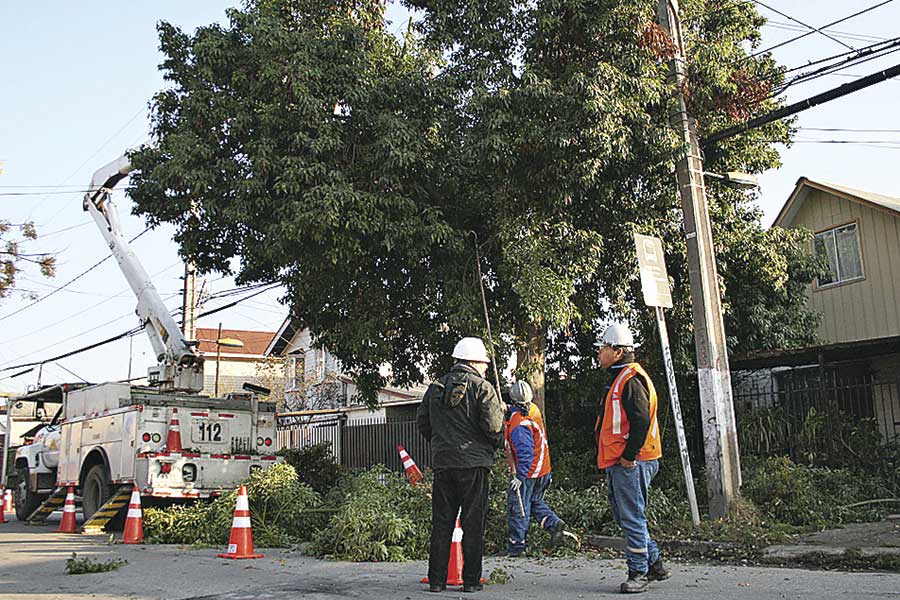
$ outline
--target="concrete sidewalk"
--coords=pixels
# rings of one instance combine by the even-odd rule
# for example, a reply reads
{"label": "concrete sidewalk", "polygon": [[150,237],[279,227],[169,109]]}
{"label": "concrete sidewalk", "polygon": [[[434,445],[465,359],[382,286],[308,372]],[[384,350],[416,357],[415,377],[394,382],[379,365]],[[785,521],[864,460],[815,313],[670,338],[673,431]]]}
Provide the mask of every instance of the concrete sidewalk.
{"label": "concrete sidewalk", "polygon": [[[194,550],[175,546],[128,546],[108,543],[108,536],[54,534],[55,523],[48,526],[27,526],[14,522],[0,526],[0,597],[4,600],[125,600],[193,600],[218,598],[223,600],[361,598],[368,600],[408,599],[428,593],[420,580],[427,570],[425,562],[391,563],[351,563],[321,560],[278,549],[263,549],[266,558],[249,561],[228,561],[214,556],[223,549]],[[899,574],[809,571],[793,569],[717,566],[673,563],[673,578],[655,585],[651,593],[664,594],[667,600],[693,600],[702,595],[719,598],[765,599],[800,598],[831,599],[895,597],[900,589]],[[486,586],[483,593],[468,595],[451,588],[438,598],[495,598],[499,600],[618,597],[618,587],[625,575],[624,561],[577,559],[516,559],[492,558],[485,560],[485,576],[500,568],[513,577],[507,584]],[[102,561],[123,557],[129,563],[115,572],[73,576],[65,575],[65,561],[73,553]]]}
{"label": "concrete sidewalk", "polygon": [[772,546],[766,549],[765,555],[770,558],[781,559],[792,559],[815,553],[834,556],[840,556],[852,551],[863,557],[900,557],[900,516],[893,516],[885,520],[874,523],[862,523],[850,524],[838,529],[832,529],[800,536],[796,543]]}

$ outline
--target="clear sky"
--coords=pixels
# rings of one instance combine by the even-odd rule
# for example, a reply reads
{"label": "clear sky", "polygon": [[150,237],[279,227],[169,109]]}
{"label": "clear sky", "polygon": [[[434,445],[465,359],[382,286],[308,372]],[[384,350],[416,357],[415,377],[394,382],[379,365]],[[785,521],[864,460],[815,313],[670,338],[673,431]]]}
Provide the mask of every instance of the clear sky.
{"label": "clear sky", "polygon": [[[1,217],[16,222],[33,219],[42,238],[31,248],[58,254],[58,276],[49,280],[30,274],[20,278],[19,287],[43,296],[109,254],[97,229],[81,207],[81,193],[94,171],[148,136],[147,102],[164,85],[157,66],[161,60],[155,24],[165,19],[189,31],[202,24],[225,20],[225,7],[237,4],[232,0],[162,0],[135,2],[34,0],[0,5],[0,54],[3,58],[3,92],[0,96],[0,194],[28,193],[33,195],[0,195]],[[798,124],[804,128],[889,129],[896,133],[800,131],[798,143],[783,152],[783,168],[763,175],[759,202],[769,223],[802,175],[900,197],[900,186],[893,172],[900,155],[900,114],[895,107],[900,88],[894,79],[802,114]],[[0,301],[0,368],[47,358],[123,332],[136,325],[135,300],[117,266],[111,259],[61,291],[20,312],[31,300],[14,296]],[[130,365],[132,376],[141,375],[154,360],[145,334],[108,345],[43,367],[43,382],[76,381],[80,377],[94,382],[126,378]],[[168,228],[163,227],[139,238],[133,246],[171,309],[180,305],[182,266]],[[286,314],[276,289],[202,321],[199,326],[276,330]],[[840,41],[857,48],[894,35],[900,20],[900,0],[834,27]],[[766,4],[805,23],[819,27],[877,2],[767,0]],[[848,49],[816,33],[775,51],[778,61],[792,67]],[[790,89],[790,102],[852,80],[848,75],[865,75],[900,61],[899,53]],[[764,30],[764,48],[798,34],[782,26],[802,27],[763,7],[759,10],[773,21]],[[130,215],[130,200],[120,192],[115,194],[128,238],[141,233],[145,224]],[[37,371],[13,379],[3,378],[17,371],[0,371],[0,390],[19,390],[36,382]],[[214,294],[233,289],[233,280],[214,274],[207,277],[207,289]],[[897,141],[894,145],[826,144],[805,142],[836,139],[858,141]],[[406,13],[394,4],[387,13],[398,30]],[[235,296],[209,300],[206,310],[234,300]],[[12,186],[54,186],[47,195],[32,188]]]}

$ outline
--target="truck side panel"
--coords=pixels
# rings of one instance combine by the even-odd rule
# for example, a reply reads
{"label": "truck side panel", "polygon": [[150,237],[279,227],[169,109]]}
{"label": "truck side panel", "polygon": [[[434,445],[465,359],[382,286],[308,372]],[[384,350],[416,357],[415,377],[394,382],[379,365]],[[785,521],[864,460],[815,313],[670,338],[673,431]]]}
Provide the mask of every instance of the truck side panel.
{"label": "truck side panel", "polygon": [[82,457],[81,453],[82,425],[81,421],[73,423],[63,423],[61,427],[61,442],[62,450],[59,457],[59,463],[57,479],[60,482],[73,482],[78,480]]}

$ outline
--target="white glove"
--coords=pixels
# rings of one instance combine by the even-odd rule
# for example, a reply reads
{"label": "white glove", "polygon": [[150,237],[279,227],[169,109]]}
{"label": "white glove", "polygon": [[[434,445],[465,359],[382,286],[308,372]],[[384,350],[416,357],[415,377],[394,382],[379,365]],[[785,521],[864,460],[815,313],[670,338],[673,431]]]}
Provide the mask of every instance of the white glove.
{"label": "white glove", "polygon": [[509,490],[514,493],[518,493],[523,485],[523,481],[517,477],[513,477],[510,481],[509,486]]}

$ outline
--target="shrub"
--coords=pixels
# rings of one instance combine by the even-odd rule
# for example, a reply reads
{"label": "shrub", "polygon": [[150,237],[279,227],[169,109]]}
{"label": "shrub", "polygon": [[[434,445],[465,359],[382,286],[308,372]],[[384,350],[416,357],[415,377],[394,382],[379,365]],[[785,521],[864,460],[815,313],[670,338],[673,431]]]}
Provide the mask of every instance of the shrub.
{"label": "shrub", "polygon": [[[295,469],[288,464],[280,463],[251,474],[247,482],[254,544],[265,547],[287,546],[298,541],[310,539],[314,528],[318,527],[321,517],[318,513],[306,512],[319,506],[321,502],[319,494],[298,479]],[[238,492],[234,490],[211,502],[202,501],[188,505],[177,505],[164,509],[149,508],[144,511],[143,520],[145,539],[148,543],[215,545],[225,544],[229,537]]]}
{"label": "shrub", "polygon": [[823,528],[851,521],[864,521],[880,518],[884,510],[883,505],[873,505],[853,507],[847,505],[888,496],[892,493],[877,476],[858,470],[799,466],[786,457],[770,457],[752,464],[748,470],[750,474],[743,488],[745,494],[764,510],[771,519],[793,526]]}
{"label": "shrub", "polygon": [[431,518],[430,486],[427,481],[411,487],[405,477],[379,465],[369,470],[346,477],[329,494],[327,501],[338,503],[338,509],[323,528],[315,534],[310,550],[314,554],[342,560],[359,561],[398,561],[427,558]]}
{"label": "shrub", "polygon": [[310,486],[318,493],[325,494],[335,486],[340,479],[348,474],[349,470],[345,467],[336,463],[335,459],[331,452],[331,445],[326,442],[298,449],[286,449],[279,452],[280,455],[284,456],[285,462],[293,466],[301,480]]}

